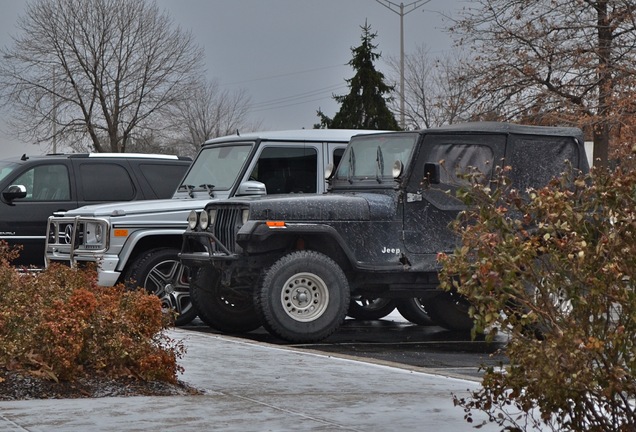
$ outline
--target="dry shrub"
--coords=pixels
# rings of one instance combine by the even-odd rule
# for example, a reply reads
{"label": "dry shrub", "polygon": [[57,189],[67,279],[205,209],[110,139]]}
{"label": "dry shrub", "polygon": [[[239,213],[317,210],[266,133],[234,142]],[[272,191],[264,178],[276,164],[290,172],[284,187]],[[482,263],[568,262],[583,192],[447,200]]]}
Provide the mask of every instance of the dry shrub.
{"label": "dry shrub", "polygon": [[76,377],[100,374],[113,378],[130,377],[146,380],[157,380],[175,383],[181,369],[176,360],[184,354],[184,347],[181,342],[170,339],[164,332],[172,323],[172,316],[163,312],[159,298],[142,290],[131,291],[122,286],[110,287],[97,287],[95,269],[74,269],[54,264],[42,273],[20,274],[9,264],[17,252],[0,243],[0,360],[9,368],[26,370],[34,374],[56,380],[72,380]]}
{"label": "dry shrub", "polygon": [[440,256],[443,266],[441,277],[443,288],[458,291],[470,301],[476,332],[489,332],[490,338],[498,331],[504,331],[510,339],[504,350],[511,362],[504,369],[486,369],[481,388],[468,398],[456,399],[456,403],[466,409],[468,421],[472,410],[482,410],[506,430],[611,431],[636,431],[636,210],[636,162],[633,154],[615,169],[595,169],[587,176],[565,175],[541,189],[521,191],[510,188],[504,173],[499,179],[499,188],[491,188],[476,184],[462,195],[470,207],[454,224],[462,242],[453,255]]}

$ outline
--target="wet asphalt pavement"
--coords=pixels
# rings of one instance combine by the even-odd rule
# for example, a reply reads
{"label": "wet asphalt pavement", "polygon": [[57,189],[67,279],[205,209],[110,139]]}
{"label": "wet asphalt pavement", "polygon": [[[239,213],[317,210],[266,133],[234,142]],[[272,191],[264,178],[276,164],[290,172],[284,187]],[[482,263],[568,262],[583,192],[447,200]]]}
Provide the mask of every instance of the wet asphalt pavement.
{"label": "wet asphalt pavement", "polygon": [[[467,333],[449,331],[437,326],[419,326],[406,321],[397,311],[380,320],[367,321],[348,319],[335,334],[318,343],[306,344],[291,344],[274,337],[262,328],[240,335],[232,335],[246,339],[285,347],[307,349],[322,353],[355,358],[396,366],[415,367],[427,372],[473,380],[479,380],[482,368],[489,366],[496,367],[507,362],[506,357],[498,351],[505,346],[506,340],[504,335],[498,335],[493,343],[486,342],[483,337],[475,340]],[[197,319],[190,325],[182,328],[188,330],[219,334]]]}

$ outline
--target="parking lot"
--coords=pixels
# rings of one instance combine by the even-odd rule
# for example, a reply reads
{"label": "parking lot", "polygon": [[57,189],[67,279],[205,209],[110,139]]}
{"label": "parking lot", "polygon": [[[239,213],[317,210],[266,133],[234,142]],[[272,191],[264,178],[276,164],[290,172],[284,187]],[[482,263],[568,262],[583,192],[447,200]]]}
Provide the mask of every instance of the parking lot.
{"label": "parking lot", "polygon": [[[373,362],[405,367],[442,375],[474,380],[480,379],[482,366],[497,366],[508,361],[499,351],[504,347],[506,340],[505,335],[498,335],[494,342],[488,344],[483,337],[472,341],[470,334],[445,330],[437,326],[420,326],[412,324],[403,318],[398,312],[395,311],[381,320],[367,321],[348,319],[335,334],[319,343],[305,344],[291,344],[271,336],[262,327],[252,332],[234,336],[293,349],[301,348],[344,357],[353,357]],[[184,329],[201,332],[218,333],[197,319]]]}

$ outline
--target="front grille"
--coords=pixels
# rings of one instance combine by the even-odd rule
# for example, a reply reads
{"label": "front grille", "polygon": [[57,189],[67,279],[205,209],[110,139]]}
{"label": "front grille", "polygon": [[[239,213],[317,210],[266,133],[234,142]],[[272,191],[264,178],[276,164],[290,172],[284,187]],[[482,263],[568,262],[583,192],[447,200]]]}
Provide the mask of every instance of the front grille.
{"label": "front grille", "polygon": [[[58,258],[64,255],[72,255],[75,251],[99,252],[107,249],[108,245],[108,229],[109,225],[107,221],[99,218],[71,217],[61,217],[51,216],[49,220],[46,241],[46,249],[47,253],[55,253]],[[94,230],[97,223],[103,227],[103,233],[100,241],[95,241],[95,234]]]}
{"label": "front grille", "polygon": [[212,226],[214,236],[232,253],[236,253],[238,247],[236,243],[237,234],[242,225],[242,209],[238,208],[219,208],[217,211],[215,221],[213,227]]}
{"label": "front grille", "polygon": [[73,247],[76,248],[83,244],[84,230],[84,224],[80,222],[71,222],[69,223],[56,221],[51,223],[49,229],[49,235],[48,240],[49,244],[64,245],[70,245],[73,241]]}

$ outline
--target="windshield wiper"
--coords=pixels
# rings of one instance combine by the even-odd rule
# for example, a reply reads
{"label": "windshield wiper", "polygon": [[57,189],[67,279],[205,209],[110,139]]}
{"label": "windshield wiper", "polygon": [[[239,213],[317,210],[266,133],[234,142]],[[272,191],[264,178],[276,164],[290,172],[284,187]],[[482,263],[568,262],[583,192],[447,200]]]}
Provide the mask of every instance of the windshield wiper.
{"label": "windshield wiper", "polygon": [[376,179],[378,183],[382,183],[381,177],[383,173],[384,169],[384,165],[383,154],[380,146],[378,146],[377,149],[376,160],[377,164],[376,169]]}
{"label": "windshield wiper", "polygon": [[194,197],[193,191],[195,188],[195,186],[193,185],[183,184],[179,186],[178,190],[187,190],[189,196],[192,198]]}
{"label": "windshield wiper", "polygon": [[214,197],[214,193],[213,190],[215,186],[211,184],[203,184],[198,186],[201,188],[202,188],[207,191],[210,197]]}

